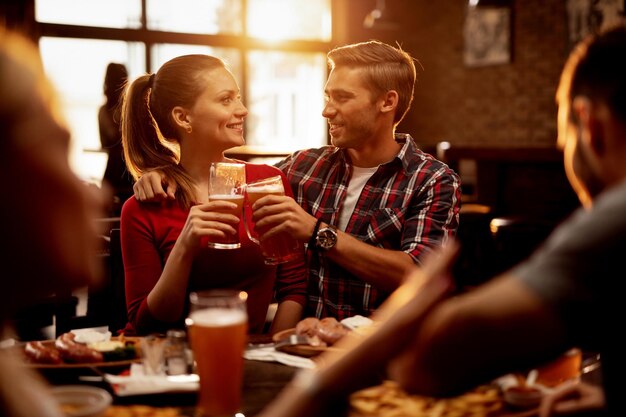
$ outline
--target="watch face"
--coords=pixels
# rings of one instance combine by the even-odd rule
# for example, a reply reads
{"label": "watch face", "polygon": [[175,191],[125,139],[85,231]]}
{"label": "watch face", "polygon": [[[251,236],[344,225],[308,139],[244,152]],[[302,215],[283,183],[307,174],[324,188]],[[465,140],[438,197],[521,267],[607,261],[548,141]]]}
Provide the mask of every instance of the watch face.
{"label": "watch face", "polygon": [[324,250],[328,250],[335,246],[337,239],[337,235],[336,231],[334,227],[327,227],[319,230],[317,237],[317,246]]}

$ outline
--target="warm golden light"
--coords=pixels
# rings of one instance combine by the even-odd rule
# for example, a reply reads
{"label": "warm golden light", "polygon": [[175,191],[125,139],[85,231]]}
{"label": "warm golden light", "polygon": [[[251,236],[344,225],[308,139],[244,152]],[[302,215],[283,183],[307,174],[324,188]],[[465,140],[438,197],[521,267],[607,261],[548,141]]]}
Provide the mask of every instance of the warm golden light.
{"label": "warm golden light", "polygon": [[330,0],[319,0],[315,1],[307,0],[249,0],[248,5],[247,31],[249,36],[270,41],[276,41],[300,39],[314,39],[329,40],[331,35]]}
{"label": "warm golden light", "polygon": [[248,21],[248,28],[250,36],[272,41],[283,40],[293,38],[295,34],[301,30],[294,26],[298,21],[297,17],[298,11],[290,7],[286,7],[284,3],[273,1],[268,2],[257,2],[250,5]]}

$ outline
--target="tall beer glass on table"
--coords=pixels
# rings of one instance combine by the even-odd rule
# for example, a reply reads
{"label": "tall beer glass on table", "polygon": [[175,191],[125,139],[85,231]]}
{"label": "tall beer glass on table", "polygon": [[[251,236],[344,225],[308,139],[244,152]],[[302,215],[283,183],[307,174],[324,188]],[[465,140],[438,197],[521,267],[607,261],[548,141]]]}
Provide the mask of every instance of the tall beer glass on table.
{"label": "tall beer glass on table", "polygon": [[198,416],[209,417],[235,416],[240,410],[244,360],[243,355],[247,341],[248,322],[246,308],[247,295],[244,291],[228,290],[210,290],[190,293],[190,312],[186,321],[191,347],[200,381],[200,387],[197,405]]}

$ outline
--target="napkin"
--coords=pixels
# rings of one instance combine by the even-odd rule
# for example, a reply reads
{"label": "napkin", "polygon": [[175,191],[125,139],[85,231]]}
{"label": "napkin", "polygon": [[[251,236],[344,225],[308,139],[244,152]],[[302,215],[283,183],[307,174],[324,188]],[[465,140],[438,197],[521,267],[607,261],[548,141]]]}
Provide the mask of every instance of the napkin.
{"label": "napkin", "polygon": [[274,347],[270,346],[271,347],[266,347],[250,349],[244,352],[244,358],[250,360],[265,361],[276,362],[295,367],[308,369],[312,369],[316,367],[315,362],[311,359],[293,355],[287,353],[276,351]]}
{"label": "napkin", "polygon": [[356,330],[357,329],[371,326],[373,324],[373,320],[369,318],[360,315],[356,315],[343,319],[340,323],[346,327],[352,330]]}
{"label": "napkin", "polygon": [[71,332],[75,334],[75,341],[81,343],[87,344],[91,344],[99,342],[109,341],[113,334],[109,331],[107,326],[103,326],[101,327],[97,327],[76,329],[72,329]]}
{"label": "napkin", "polygon": [[199,390],[199,378],[197,374],[172,375],[161,374],[159,375],[145,375],[143,365],[138,363],[131,364],[130,375],[119,375],[105,374],[104,379],[113,386],[116,395],[121,396],[142,395],[169,392],[193,392]]}

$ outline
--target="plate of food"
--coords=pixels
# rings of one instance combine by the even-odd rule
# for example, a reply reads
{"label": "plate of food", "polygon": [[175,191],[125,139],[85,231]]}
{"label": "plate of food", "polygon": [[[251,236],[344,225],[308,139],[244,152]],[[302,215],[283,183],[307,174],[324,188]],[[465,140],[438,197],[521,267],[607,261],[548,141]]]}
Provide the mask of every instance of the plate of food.
{"label": "plate of food", "polygon": [[295,328],[288,329],[275,333],[272,338],[275,345],[275,349],[283,352],[305,357],[312,357],[327,351],[337,349],[334,344],[352,330],[330,317],[320,319],[309,317],[298,322]]}
{"label": "plate of food", "polygon": [[455,397],[437,398],[420,395],[407,394],[396,382],[387,380],[378,385],[357,391],[349,396],[349,417],[358,417],[415,416],[433,417],[448,416],[513,417],[532,417],[538,415],[538,409],[526,410],[512,409],[507,406],[498,387],[490,384],[478,386],[474,389]]}
{"label": "plate of food", "polygon": [[88,332],[67,332],[53,340],[35,341],[24,342],[18,346],[28,366],[40,369],[75,368],[102,367],[115,367],[128,365],[141,360],[140,338],[123,336],[115,337],[105,333],[101,336],[89,334]]}

